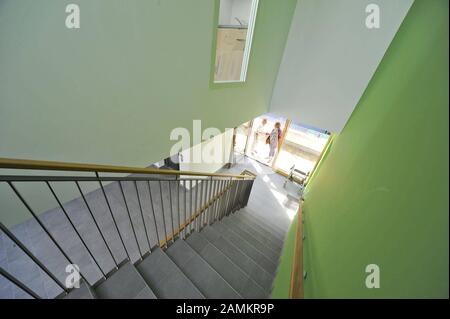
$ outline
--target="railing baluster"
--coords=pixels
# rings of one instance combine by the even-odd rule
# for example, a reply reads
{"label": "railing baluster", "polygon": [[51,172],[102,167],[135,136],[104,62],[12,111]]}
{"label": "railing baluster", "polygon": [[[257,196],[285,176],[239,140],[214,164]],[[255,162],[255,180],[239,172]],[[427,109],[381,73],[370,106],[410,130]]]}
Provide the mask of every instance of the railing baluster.
{"label": "railing baluster", "polygon": [[[13,184],[12,182],[8,181],[8,184],[27,209],[38,223],[40,226],[55,245],[60,251],[70,264],[75,264],[71,259],[64,251],[53,236],[47,229],[43,223],[40,220],[37,215],[31,207],[26,201],[20,193]],[[80,276],[84,281],[88,282],[82,273],[80,271]]]}
{"label": "railing baluster", "polygon": [[187,195],[186,180],[183,181],[184,195],[184,217],[183,222],[184,226],[183,233],[183,239],[187,238],[186,237],[187,225],[186,226],[187,220]]}
{"label": "railing baluster", "polygon": [[139,192],[136,181],[134,181],[134,184],[138,200],[139,209],[141,214],[141,218],[143,223],[143,226],[148,244],[149,249],[149,253],[152,250],[148,233],[147,228],[145,221],[142,207],[140,197]]}
{"label": "railing baluster", "polygon": [[171,231],[172,237],[172,244],[174,241],[174,230],[173,211],[173,207],[172,192],[171,181],[168,181],[169,196],[170,206],[170,215],[171,219],[172,233]]}
{"label": "railing baluster", "polygon": [[0,267],[0,275],[1,275],[18,287],[25,292],[35,299],[41,299],[41,297],[28,287],[25,285],[19,280],[12,275],[7,272],[4,268]]}
{"label": "railing baluster", "polygon": [[188,236],[192,231],[192,223],[193,205],[193,197],[192,180],[189,180],[189,184],[190,186],[189,190],[190,196],[190,205],[189,223],[189,227]]}
{"label": "railing baluster", "polygon": [[226,180],[222,180],[221,193],[219,200],[217,211],[217,219],[215,220],[220,220],[222,217],[222,212],[226,193],[225,193],[228,181]]}
{"label": "railing baluster", "polygon": [[1,229],[3,233],[5,233],[8,238],[12,241],[19,247],[20,247],[23,252],[39,266],[57,285],[67,293],[69,292],[69,291],[56,276],[52,274],[48,268],[20,241],[4,224],[0,222],[0,229]]}
{"label": "railing baluster", "polygon": [[111,206],[108,199],[102,183],[99,176],[98,172],[94,172],[96,176],[100,186],[108,208],[117,232],[127,257],[128,261],[132,260],[131,259],[128,251],[126,247],[122,236],[118,227],[117,222],[112,211]]}
{"label": "railing baluster", "polygon": [[224,181],[223,180],[219,180],[218,183],[218,199],[217,197],[215,212],[214,217],[214,221],[217,221],[219,218],[220,204],[221,206],[222,197],[223,185]]}
{"label": "railing baluster", "polygon": [[141,261],[143,256],[142,254],[140,246],[135,230],[133,222],[131,216],[130,212],[125,195],[123,189],[123,187],[121,181],[118,181],[119,185],[124,202],[125,206],[130,222],[131,226],[134,236],[137,246]]}
{"label": "railing baluster", "polygon": [[102,232],[101,231],[99,226],[87,201],[77,180],[75,183],[83,200],[83,201],[87,208],[89,213],[90,213],[92,220],[93,218],[94,223],[102,238],[106,246],[108,251],[112,258],[115,265],[116,269],[118,268],[118,264],[115,257],[114,256]]}
{"label": "railing baluster", "polygon": [[198,199],[198,178],[195,182],[195,201],[194,218],[194,222],[193,220],[194,226],[194,231],[198,229],[196,226],[197,220],[197,216]]}
{"label": "railing baluster", "polygon": [[231,185],[231,181],[227,180],[225,184],[225,187],[224,192],[225,190],[223,202],[220,214],[220,219],[221,219],[226,215],[226,211],[228,203],[228,201],[229,189]]}
{"label": "railing baluster", "polygon": [[203,205],[204,207],[203,199],[205,182],[203,179],[201,182],[200,196],[199,201],[199,214],[197,224],[197,231],[200,231],[201,227],[202,217],[203,217],[204,211],[202,211]]}
{"label": "railing baluster", "polygon": [[179,176],[177,176],[176,181],[177,179],[177,184],[176,182],[177,188],[177,201],[178,219],[178,237],[181,238],[181,221],[180,204],[180,183]]}
{"label": "railing baluster", "polygon": [[151,192],[150,181],[147,181],[147,183],[149,194],[149,198],[151,205],[152,212],[154,224],[156,234],[157,238],[157,245],[159,248],[160,242],[160,238],[156,220],[154,206],[152,193]]}
{"label": "railing baluster", "polygon": [[163,199],[162,190],[161,181],[159,181],[160,198],[161,202],[162,214],[164,229],[164,236],[165,234],[164,240],[164,244],[167,249],[167,239],[168,241],[167,232],[165,218],[164,207],[164,203]]}
{"label": "railing baluster", "polygon": [[62,211],[65,216],[69,222],[75,232],[81,241],[83,245],[96,265],[99,269],[103,276],[103,278],[107,278],[105,273],[98,263],[91,251],[85,242],[75,226],[72,221],[64,207],[48,181],[45,182]]}
{"label": "railing baluster", "polygon": [[218,194],[218,185],[220,181],[218,180],[214,180],[213,183],[213,192],[214,200],[211,213],[210,216],[209,225],[211,225],[211,223],[215,221],[215,213],[218,200],[216,197]]}

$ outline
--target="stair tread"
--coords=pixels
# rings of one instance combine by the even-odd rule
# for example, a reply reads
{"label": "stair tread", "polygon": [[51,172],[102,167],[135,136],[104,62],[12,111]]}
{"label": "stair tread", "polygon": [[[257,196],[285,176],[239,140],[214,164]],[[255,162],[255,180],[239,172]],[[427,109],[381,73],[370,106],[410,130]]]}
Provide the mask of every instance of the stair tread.
{"label": "stair tread", "polygon": [[285,235],[286,235],[286,231],[282,231],[279,227],[272,225],[271,225],[260,217],[257,214],[246,208],[244,208],[240,213],[240,215],[253,223],[257,227],[259,227],[268,232],[269,232],[274,235],[279,239],[283,241],[284,241]]}
{"label": "stair tread", "polygon": [[141,262],[136,266],[139,272],[149,285],[158,298],[181,299],[201,299],[205,298],[199,290],[167,255],[162,249],[157,248]]}
{"label": "stair tread", "polygon": [[271,260],[251,244],[249,243],[243,238],[237,234],[232,230],[225,224],[220,222],[217,222],[211,226],[219,231],[223,236],[240,249],[247,255],[268,272],[271,274],[275,273],[277,267],[276,262]]}
{"label": "stair tread", "polygon": [[217,248],[213,245],[200,233],[195,232],[185,241],[198,253],[244,298],[267,298],[267,293],[242,270]]}
{"label": "stair tread", "polygon": [[234,219],[236,221],[249,232],[264,243],[267,241],[274,247],[282,249],[284,241],[270,231],[260,226],[253,221],[245,217],[246,212],[240,212],[230,216],[230,219]]}
{"label": "stair tread", "polygon": [[270,292],[273,279],[273,276],[258,264],[250,257],[235,245],[222,236],[218,231],[211,227],[205,227],[201,232],[208,241],[209,241],[243,270],[247,273],[246,274],[262,287],[265,291]]}
{"label": "stair tread", "polygon": [[101,299],[156,299],[156,296],[139,273],[133,264],[128,262],[122,266],[110,277],[95,288],[95,294]]}
{"label": "stair tread", "polygon": [[92,290],[89,286],[89,285],[83,282],[84,283],[81,283],[79,288],[74,288],[70,293],[65,296],[64,295],[64,299],[96,299],[96,298]]}
{"label": "stair tread", "polygon": [[275,250],[265,243],[263,243],[253,235],[246,230],[233,220],[227,217],[221,221],[237,234],[243,238],[271,260],[278,260],[280,253],[280,249]]}
{"label": "stair tread", "polygon": [[242,298],[223,277],[212,268],[200,255],[183,240],[179,239],[167,249],[166,253],[175,263],[207,298],[235,299]]}

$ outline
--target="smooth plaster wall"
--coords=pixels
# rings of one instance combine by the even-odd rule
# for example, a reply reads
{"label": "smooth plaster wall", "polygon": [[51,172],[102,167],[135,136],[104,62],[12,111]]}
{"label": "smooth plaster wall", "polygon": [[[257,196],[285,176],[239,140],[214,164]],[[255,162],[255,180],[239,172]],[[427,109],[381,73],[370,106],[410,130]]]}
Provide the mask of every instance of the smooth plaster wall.
{"label": "smooth plaster wall", "polygon": [[[259,5],[247,79],[245,83],[220,85],[211,83],[213,49],[218,15],[218,1],[206,0],[69,0],[1,0],[0,5],[0,157],[35,159],[136,166],[143,167],[167,157],[174,142],[169,139],[171,130],[176,127],[185,127],[192,130],[192,119],[202,120],[202,126],[222,129],[236,126],[267,111],[297,0],[264,0]],[[70,3],[80,4],[82,27],[76,31],[65,28],[65,6]],[[0,215],[5,224],[15,224],[26,216],[7,205]],[[0,189],[0,202],[13,196],[9,190]]]}
{"label": "smooth plaster wall", "polygon": [[[416,0],[395,37],[363,96],[341,134],[336,136],[325,158],[306,190],[304,206],[304,267],[308,274],[305,284],[305,298],[449,298],[449,104],[449,3],[445,0]],[[368,264],[378,264],[380,271],[380,289],[368,289],[364,283],[368,274],[365,269]],[[286,274],[279,274],[274,291],[282,298],[289,288]]]}
{"label": "smooth plaster wall", "polygon": [[[341,131],[353,111],[411,5],[414,0],[379,0],[375,2],[370,0],[299,0],[297,5],[273,95],[270,111],[287,117],[299,122],[315,126],[336,133]],[[368,3],[377,3],[380,8],[381,29],[367,29],[365,22],[367,14],[365,9]]]}

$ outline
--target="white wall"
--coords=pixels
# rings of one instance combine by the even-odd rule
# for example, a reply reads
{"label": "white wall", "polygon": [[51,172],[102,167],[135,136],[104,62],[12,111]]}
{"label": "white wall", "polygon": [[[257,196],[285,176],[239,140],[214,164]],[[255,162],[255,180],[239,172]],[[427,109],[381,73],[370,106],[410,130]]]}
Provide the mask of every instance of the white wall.
{"label": "white wall", "polygon": [[[227,129],[224,133],[217,135],[206,141],[181,152],[180,169],[182,171],[191,171],[211,173],[216,172],[229,162],[233,135],[233,129]],[[200,162],[196,162],[196,157],[203,160]],[[211,160],[208,160],[207,156],[209,156]],[[194,182],[193,186],[195,186]]]}
{"label": "white wall", "polygon": [[252,0],[221,0],[220,5],[219,24],[224,25],[239,25],[239,22],[234,18],[236,17],[241,20],[241,23],[248,24],[249,20],[250,12],[251,8]]}
{"label": "white wall", "polygon": [[[359,100],[410,7],[414,0],[298,0],[286,47],[271,101],[270,111],[290,118],[299,122],[311,125],[337,133],[341,131]],[[365,25],[366,14],[365,9],[368,3],[375,3],[379,5],[381,14],[381,29],[368,29]]]}

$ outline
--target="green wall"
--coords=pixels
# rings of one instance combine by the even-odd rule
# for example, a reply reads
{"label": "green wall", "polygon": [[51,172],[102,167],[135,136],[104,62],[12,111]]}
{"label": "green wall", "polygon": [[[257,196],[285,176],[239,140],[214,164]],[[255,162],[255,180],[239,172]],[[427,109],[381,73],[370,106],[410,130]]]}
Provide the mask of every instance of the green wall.
{"label": "green wall", "polygon": [[[212,85],[211,72],[218,0],[70,0],[1,0],[0,5],[0,157],[7,157],[146,166],[167,156],[174,142],[169,140],[170,131],[176,127],[192,128],[192,119],[201,119],[203,128],[212,126],[221,129],[235,126],[267,111],[295,6],[296,0],[266,0],[260,1],[246,84]],[[70,3],[80,4],[81,14],[81,30],[70,30],[65,28],[65,6]],[[12,216],[6,223],[15,223],[21,219]]]}
{"label": "green wall", "polygon": [[277,275],[273,283],[273,287],[271,295],[271,298],[281,299],[285,299],[289,298],[289,289],[290,285],[292,268],[293,264],[295,240],[296,231],[298,220],[298,215],[296,215],[293,220],[289,228],[288,233],[285,240],[282,253],[279,261],[279,265],[277,269]]}
{"label": "green wall", "polygon": [[[448,2],[444,0],[416,0],[342,133],[336,137],[327,156],[305,194],[304,212],[305,218],[304,265],[308,275],[305,284],[305,298],[449,298],[449,206],[448,133],[449,127],[448,66]],[[380,289],[368,289],[365,285],[365,266],[374,263],[380,267]],[[284,282],[278,291],[287,291],[288,283]]]}

